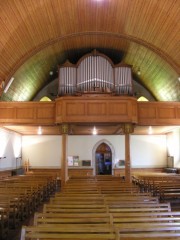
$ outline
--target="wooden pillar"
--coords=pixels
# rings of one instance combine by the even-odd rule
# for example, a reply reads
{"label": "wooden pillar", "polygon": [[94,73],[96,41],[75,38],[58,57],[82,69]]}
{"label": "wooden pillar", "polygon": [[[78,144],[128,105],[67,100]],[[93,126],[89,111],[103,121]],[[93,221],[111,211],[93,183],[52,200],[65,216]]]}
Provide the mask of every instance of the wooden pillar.
{"label": "wooden pillar", "polygon": [[134,129],[133,125],[129,123],[125,123],[124,126],[125,142],[125,181],[129,183],[132,181],[131,176],[131,166],[130,149],[130,132],[131,134],[134,130]]}
{"label": "wooden pillar", "polygon": [[131,168],[130,153],[130,138],[129,134],[125,134],[125,178],[126,182],[130,183],[131,181]]}
{"label": "wooden pillar", "polygon": [[63,188],[65,184],[68,179],[68,173],[67,156],[67,149],[68,133],[68,124],[62,124],[61,128],[62,136],[62,147],[61,164],[61,188]]}

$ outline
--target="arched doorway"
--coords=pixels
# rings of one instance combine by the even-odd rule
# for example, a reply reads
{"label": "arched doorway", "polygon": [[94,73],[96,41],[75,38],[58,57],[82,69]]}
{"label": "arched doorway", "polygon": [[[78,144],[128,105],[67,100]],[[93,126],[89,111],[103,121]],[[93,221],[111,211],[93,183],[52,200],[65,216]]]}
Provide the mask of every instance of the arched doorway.
{"label": "arched doorway", "polygon": [[96,170],[95,168],[96,174],[97,175],[111,175],[112,173],[112,153],[111,149],[108,144],[107,144],[103,142],[96,148],[95,157],[95,162]]}

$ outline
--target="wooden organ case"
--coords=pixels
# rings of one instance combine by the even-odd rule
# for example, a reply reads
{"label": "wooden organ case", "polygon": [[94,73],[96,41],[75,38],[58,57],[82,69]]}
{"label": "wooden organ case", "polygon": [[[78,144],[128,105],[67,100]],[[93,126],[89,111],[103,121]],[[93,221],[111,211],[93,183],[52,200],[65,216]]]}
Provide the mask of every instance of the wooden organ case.
{"label": "wooden organ case", "polygon": [[131,65],[123,64],[120,63],[115,65],[113,64],[112,60],[105,55],[95,50],[93,52],[82,57],[77,63],[78,64],[73,64],[67,61],[63,64],[59,66],[59,77],[58,95],[60,96],[69,95],[73,95],[89,93],[99,93],[97,94],[107,93],[117,95],[126,95],[133,96],[132,75],[132,70]]}

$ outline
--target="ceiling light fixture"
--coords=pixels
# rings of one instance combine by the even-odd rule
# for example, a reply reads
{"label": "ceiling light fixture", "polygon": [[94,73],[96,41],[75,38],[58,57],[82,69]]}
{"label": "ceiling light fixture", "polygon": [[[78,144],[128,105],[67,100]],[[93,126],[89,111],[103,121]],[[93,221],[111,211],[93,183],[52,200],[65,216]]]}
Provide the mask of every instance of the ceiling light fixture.
{"label": "ceiling light fixture", "polygon": [[4,90],[4,92],[5,94],[8,90],[13,81],[14,81],[14,77],[12,77],[6,86]]}
{"label": "ceiling light fixture", "polygon": [[137,73],[139,75],[141,75],[141,72],[139,67]]}
{"label": "ceiling light fixture", "polygon": [[148,134],[152,134],[152,127],[150,126],[149,125]]}
{"label": "ceiling light fixture", "polygon": [[94,125],[93,132],[92,130],[93,135],[97,135],[97,130],[95,126]]}
{"label": "ceiling light fixture", "polygon": [[42,129],[40,125],[38,128],[37,134],[38,132],[38,135],[41,135],[42,133]]}

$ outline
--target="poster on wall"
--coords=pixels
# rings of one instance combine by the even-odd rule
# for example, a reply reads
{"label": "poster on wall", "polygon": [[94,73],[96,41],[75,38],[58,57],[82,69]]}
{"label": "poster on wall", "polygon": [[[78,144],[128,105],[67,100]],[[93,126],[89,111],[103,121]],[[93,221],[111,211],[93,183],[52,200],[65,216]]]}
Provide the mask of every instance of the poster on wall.
{"label": "poster on wall", "polygon": [[68,166],[73,166],[73,156],[68,156]]}
{"label": "poster on wall", "polygon": [[73,156],[73,160],[74,166],[77,166],[75,167],[79,166],[79,156]]}
{"label": "poster on wall", "polygon": [[118,167],[125,167],[125,160],[119,160],[118,163]]}
{"label": "poster on wall", "polygon": [[72,166],[76,167],[79,166],[79,156],[68,156],[68,166],[74,167]]}

